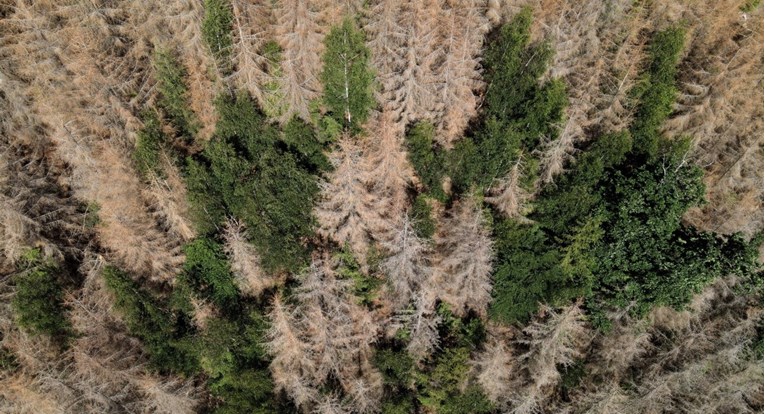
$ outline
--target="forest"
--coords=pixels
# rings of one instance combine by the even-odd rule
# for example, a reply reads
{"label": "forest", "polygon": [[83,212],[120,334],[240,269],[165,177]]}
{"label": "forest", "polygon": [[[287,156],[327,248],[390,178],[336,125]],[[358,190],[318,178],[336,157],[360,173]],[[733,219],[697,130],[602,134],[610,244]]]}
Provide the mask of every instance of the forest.
{"label": "forest", "polygon": [[0,0],[0,413],[423,414],[568,414],[759,413],[763,411],[763,4],[755,0]]}

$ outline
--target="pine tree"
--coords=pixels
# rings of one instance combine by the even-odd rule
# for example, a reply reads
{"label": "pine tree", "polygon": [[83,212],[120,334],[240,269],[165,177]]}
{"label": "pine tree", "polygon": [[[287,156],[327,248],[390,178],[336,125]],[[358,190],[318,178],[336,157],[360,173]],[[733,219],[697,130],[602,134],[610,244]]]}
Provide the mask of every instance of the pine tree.
{"label": "pine tree", "polygon": [[327,114],[339,124],[357,133],[365,122],[373,103],[372,88],[373,73],[368,69],[369,52],[364,43],[364,34],[356,28],[354,22],[349,18],[345,18],[340,26],[333,28],[325,38],[325,51],[323,57],[323,70],[321,74],[321,79],[323,87],[323,96],[322,100],[327,109]]}
{"label": "pine tree", "polygon": [[485,212],[475,200],[465,199],[454,204],[449,215],[439,223],[439,229],[435,238],[435,249],[437,253],[435,276],[435,284],[439,286],[441,299],[450,304],[453,312],[459,316],[464,316],[470,309],[485,317],[491,297],[491,279],[493,256],[493,248],[489,230],[484,219]]}

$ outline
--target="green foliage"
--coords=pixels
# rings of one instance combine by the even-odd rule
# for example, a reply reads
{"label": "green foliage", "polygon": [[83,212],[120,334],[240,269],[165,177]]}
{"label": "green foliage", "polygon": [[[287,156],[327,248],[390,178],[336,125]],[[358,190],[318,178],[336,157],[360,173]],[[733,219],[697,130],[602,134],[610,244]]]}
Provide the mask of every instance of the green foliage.
{"label": "green foliage", "polygon": [[678,27],[671,27],[654,34],[649,50],[650,66],[640,85],[633,90],[633,94],[640,101],[631,130],[635,140],[634,151],[639,154],[643,154],[652,157],[656,155],[659,149],[660,129],[662,125],[672,112],[677,90],[675,84],[677,67],[684,44],[685,31]]}
{"label": "green foliage", "polygon": [[154,57],[154,67],[156,74],[159,96],[158,103],[169,119],[178,134],[188,141],[192,141],[198,131],[199,127],[195,116],[189,107],[189,97],[187,87],[185,83],[186,71],[173,54],[166,50],[158,50]]}
{"label": "green foliage", "polygon": [[631,148],[632,142],[631,136],[627,131],[619,133],[606,135],[597,140],[591,147],[580,156],[573,170],[568,174],[559,177],[556,181],[556,185],[547,187],[536,204],[532,218],[541,223],[554,234],[564,234],[571,228],[579,226],[582,219],[596,210],[602,201],[600,189],[607,170],[621,163]]}
{"label": "green foliage", "polygon": [[162,176],[161,162],[162,148],[165,143],[166,138],[161,128],[161,124],[157,113],[152,110],[146,110],[140,115],[143,122],[143,128],[139,130],[133,155],[137,170],[145,181],[153,176]]}
{"label": "green foliage", "polygon": [[311,213],[313,201],[319,190],[316,176],[312,173],[326,168],[328,164],[307,125],[296,120],[288,124],[282,136],[274,125],[268,124],[249,96],[241,94],[235,97],[222,97],[216,101],[219,117],[215,135],[198,159],[190,159],[187,163],[187,185],[192,208],[200,233],[209,234],[215,231],[228,214],[243,220],[253,243],[262,257],[262,264],[267,271],[298,270],[307,260],[308,248],[303,241],[312,235],[314,223]]}
{"label": "green foliage", "polygon": [[100,209],[100,205],[96,202],[91,202],[87,205],[83,221],[83,226],[87,228],[94,228],[102,222],[99,216]]}
{"label": "green foliage", "polygon": [[572,365],[566,366],[559,366],[558,369],[561,374],[561,386],[566,393],[574,389],[579,385],[581,381],[586,375],[587,371],[584,359],[577,359]]}
{"label": "green foliage", "polygon": [[184,265],[184,280],[205,298],[209,299],[215,304],[224,308],[230,307],[236,303],[238,296],[238,289],[234,283],[234,278],[221,245],[208,239],[200,238],[191,242],[184,247],[186,258]]}
{"label": "green foliage", "polygon": [[477,386],[471,386],[463,392],[461,390],[463,385],[467,380],[470,369],[470,351],[467,347],[447,348],[436,360],[434,368],[428,372],[418,372],[415,378],[420,389],[419,402],[431,412],[455,414],[462,413],[491,413],[494,407]]}
{"label": "green foliage", "polygon": [[277,79],[281,79],[283,75],[280,63],[281,61],[281,49],[277,42],[272,40],[265,43],[261,52],[265,62],[265,71],[269,74],[268,81],[262,85],[263,96],[262,109],[265,115],[271,119],[278,118],[287,110],[284,98],[284,94]]}
{"label": "green foliage", "polygon": [[239,320],[213,319],[208,322],[205,332],[199,337],[200,349],[199,354],[200,364],[207,376],[211,391],[217,397],[222,400],[222,404],[216,408],[215,413],[270,413],[277,412],[271,403],[273,385],[267,370],[266,352],[263,347],[264,333],[267,328],[264,318],[256,311],[251,311]]}
{"label": "green foliage", "polygon": [[230,2],[227,0],[205,0],[204,4],[205,14],[202,23],[202,35],[207,45],[210,49],[220,68],[224,74],[231,72],[231,56],[233,44],[232,38],[233,22],[233,14]]}
{"label": "green foliage", "polygon": [[757,7],[759,7],[762,2],[762,0],[745,0],[744,2],[739,8],[742,12],[747,13],[753,12]]}
{"label": "green foliage", "polygon": [[4,371],[9,372],[15,371],[19,366],[17,359],[13,352],[8,349],[4,347],[0,347],[0,372]]}
{"label": "green foliage", "polygon": [[410,213],[411,218],[415,232],[420,237],[431,240],[436,230],[436,222],[432,213],[432,208],[429,199],[426,195],[420,194],[414,200]]}
{"label": "green foliage", "polygon": [[282,139],[287,146],[288,151],[295,155],[301,167],[313,173],[317,173],[323,171],[328,171],[332,169],[332,165],[324,154],[324,146],[321,144],[312,127],[295,115],[284,127]]}
{"label": "green foliage", "polygon": [[431,123],[421,122],[412,127],[406,134],[406,140],[409,160],[417,173],[424,188],[424,193],[438,200],[445,200],[447,197],[442,187],[442,182],[446,173],[443,159],[443,151],[437,151],[434,147],[435,128]]}
{"label": "green foliage", "polygon": [[370,52],[365,45],[364,33],[358,29],[351,18],[346,17],[341,25],[334,27],[326,37],[325,42],[326,49],[323,58],[323,70],[320,78],[323,85],[323,102],[326,107],[327,115],[337,123],[357,133],[361,128],[375,102],[373,96],[372,83],[374,76],[369,67]]}
{"label": "green foliage", "polygon": [[360,303],[366,306],[371,306],[378,293],[378,288],[382,285],[383,281],[375,276],[370,272],[366,274],[362,269],[350,248],[346,244],[341,251],[335,254],[335,258],[339,262],[336,270],[339,276],[353,281],[354,295],[358,298]]}
{"label": "green foliage", "polygon": [[383,380],[385,384],[402,388],[406,388],[410,386],[411,381],[414,368],[414,362],[409,354],[402,350],[382,349],[377,351],[374,357],[374,364],[380,371],[383,376]]}
{"label": "green foliage", "polygon": [[66,309],[63,302],[63,289],[55,274],[61,271],[57,265],[42,257],[42,254],[39,249],[30,249],[24,253],[21,262],[19,272],[13,279],[15,283],[16,291],[11,303],[18,325],[34,335],[47,335],[57,339],[66,339],[72,332],[71,324],[66,316]]}
{"label": "green foliage", "polygon": [[582,295],[589,290],[588,280],[580,280],[577,275],[568,274],[562,267],[563,255],[556,245],[537,224],[530,225],[522,224],[510,219],[499,220],[494,230],[496,255],[494,276],[493,299],[490,310],[492,317],[505,322],[525,322],[540,303],[558,304]]}
{"label": "green foliage", "polygon": [[145,346],[153,368],[164,373],[171,372],[182,373],[189,375],[196,371],[198,366],[194,351],[190,343],[183,338],[176,324],[176,316],[148,292],[143,289],[125,273],[116,268],[109,266],[103,269],[103,276],[107,287],[115,297],[114,307],[121,313],[130,333],[141,339]]}

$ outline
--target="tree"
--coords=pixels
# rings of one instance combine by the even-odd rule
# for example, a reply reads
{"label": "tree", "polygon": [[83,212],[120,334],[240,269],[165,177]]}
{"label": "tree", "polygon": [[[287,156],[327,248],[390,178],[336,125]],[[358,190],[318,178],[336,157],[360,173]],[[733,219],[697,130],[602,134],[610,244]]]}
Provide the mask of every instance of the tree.
{"label": "tree", "polygon": [[323,102],[327,109],[327,114],[340,124],[357,133],[365,122],[373,103],[372,88],[373,73],[368,69],[369,51],[364,44],[364,34],[356,28],[354,22],[350,18],[346,17],[340,26],[333,28],[325,38],[325,51],[323,57],[323,70],[321,74],[321,79],[323,87]]}
{"label": "tree", "polygon": [[282,51],[280,84],[282,95],[285,101],[285,111],[280,120],[287,121],[295,114],[306,121],[310,121],[310,102],[321,95],[321,84],[319,80],[319,74],[321,70],[321,57],[323,50],[323,40],[325,31],[320,18],[323,4],[316,0],[303,1],[299,0],[288,0],[280,3],[275,9],[276,23],[275,34],[276,40]]}
{"label": "tree", "polygon": [[183,281],[188,283],[203,297],[209,299],[217,305],[225,309],[233,306],[238,299],[239,291],[234,283],[234,277],[230,270],[230,266],[225,256],[221,245],[209,239],[197,239],[185,246],[186,260],[184,267]]}
{"label": "tree", "polygon": [[390,242],[381,244],[388,256],[381,262],[381,267],[387,278],[392,291],[391,295],[395,309],[402,310],[418,297],[418,292],[432,276],[433,270],[431,262],[432,249],[427,242],[418,236],[409,217],[405,216],[402,221],[402,225]]}
{"label": "tree", "polygon": [[179,135],[188,141],[193,141],[199,129],[198,123],[193,112],[189,108],[190,95],[184,79],[187,75],[185,70],[171,51],[159,49],[156,53],[153,61],[160,94],[159,104],[169,118],[170,123],[175,127]]}
{"label": "tree", "polygon": [[470,120],[477,115],[478,99],[477,93],[484,86],[480,76],[479,51],[483,48],[484,37],[491,26],[485,14],[483,1],[471,1],[448,1],[442,6],[439,18],[439,51],[442,61],[436,72],[438,83],[437,88],[440,102],[445,106],[437,121],[437,140],[443,146],[449,148],[455,140],[461,137]]}
{"label": "tree", "polygon": [[153,368],[161,372],[177,372],[189,374],[195,371],[197,367],[197,362],[194,355],[182,341],[177,340],[172,313],[161,305],[151,294],[143,289],[124,272],[114,267],[108,266],[103,269],[102,274],[107,288],[114,297],[114,306],[120,313],[130,333],[141,339],[148,352]]}
{"label": "tree", "polygon": [[485,213],[476,200],[464,199],[454,203],[448,216],[439,223],[439,230],[435,238],[435,250],[437,254],[434,283],[440,288],[440,298],[451,305],[452,312],[459,316],[465,316],[470,309],[485,317],[491,297],[491,281],[492,265],[494,254],[490,231],[486,224]]}
{"label": "tree", "polygon": [[269,40],[272,34],[273,24],[273,11],[271,6],[267,4],[253,3],[242,0],[232,0],[231,7],[233,22],[233,31],[232,60],[233,70],[231,76],[236,81],[239,88],[247,90],[259,103],[266,113],[272,98],[269,84],[274,82],[274,68],[273,55],[270,51]]}
{"label": "tree", "polygon": [[234,18],[232,10],[232,6],[229,0],[205,0],[204,5],[205,11],[201,29],[202,35],[209,48],[216,60],[222,72],[228,75],[231,71],[231,57],[233,45],[232,35],[233,21]]}
{"label": "tree", "polygon": [[329,181],[323,182],[320,199],[315,209],[315,214],[320,225],[319,234],[332,240],[342,245],[348,245],[359,258],[364,258],[368,249],[369,237],[367,229],[367,215],[371,214],[368,197],[363,179],[359,174],[364,168],[359,142],[347,135],[337,144],[339,148],[332,153],[330,158],[334,168]]}
{"label": "tree", "polygon": [[635,140],[634,151],[638,154],[644,154],[651,158],[659,152],[660,130],[662,125],[672,112],[677,90],[675,85],[676,81],[677,67],[684,44],[685,33],[682,28],[675,26],[654,34],[649,50],[650,65],[644,78],[632,92],[640,101],[635,114],[635,120],[630,128]]}
{"label": "tree", "polygon": [[557,383],[560,379],[559,367],[566,367],[574,364],[576,358],[581,357],[583,349],[588,345],[589,334],[583,312],[579,304],[574,304],[559,311],[555,311],[548,307],[542,307],[539,314],[543,317],[535,320],[523,330],[525,337],[517,342],[526,346],[528,350],[520,358],[524,367],[528,370],[530,378],[538,389],[546,388]]}
{"label": "tree", "polygon": [[263,270],[260,263],[260,258],[253,245],[249,242],[249,238],[245,226],[240,222],[233,220],[228,220],[224,232],[224,250],[230,261],[232,271],[235,277],[235,282],[240,292],[255,297],[261,296],[263,291],[276,285],[281,281],[278,276],[266,274]]}
{"label": "tree", "polygon": [[[357,303],[351,293],[353,280],[341,279],[335,271],[336,263],[328,258],[314,260],[301,276],[300,285],[295,292],[296,308],[289,310],[275,308],[272,314],[274,321],[272,326],[268,348],[274,357],[271,367],[277,386],[287,391],[299,406],[313,406],[322,399],[318,387],[333,379],[337,380],[356,411],[369,412],[378,404],[381,391],[381,378],[371,364],[372,352],[371,345],[376,339],[378,327],[366,310]],[[363,392],[363,398],[358,397]]]}
{"label": "tree", "polygon": [[496,255],[493,292],[493,299],[490,310],[491,316],[504,322],[527,321],[530,314],[536,310],[539,303],[562,304],[589,291],[590,286],[573,275],[565,274],[560,266],[562,260],[560,251],[537,224],[521,224],[509,218],[496,223],[494,229]]}
{"label": "tree", "polygon": [[57,266],[41,256],[41,251],[32,248],[23,255],[20,272],[15,276],[16,292],[12,301],[12,306],[16,314],[18,325],[37,335],[43,334],[60,339],[65,339],[71,332],[71,324],[66,316],[66,309],[63,303],[64,291],[54,273],[61,271]]}

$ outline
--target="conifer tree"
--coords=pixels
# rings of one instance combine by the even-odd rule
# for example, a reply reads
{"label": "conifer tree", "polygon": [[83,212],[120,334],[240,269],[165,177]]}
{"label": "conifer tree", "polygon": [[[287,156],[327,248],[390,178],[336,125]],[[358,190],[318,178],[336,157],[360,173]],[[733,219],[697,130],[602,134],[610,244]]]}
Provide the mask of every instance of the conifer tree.
{"label": "conifer tree", "polygon": [[323,87],[323,102],[327,108],[328,116],[332,117],[337,123],[357,133],[366,120],[373,102],[372,85],[373,75],[368,68],[369,52],[364,43],[364,34],[356,28],[352,19],[346,17],[340,26],[334,27],[325,38],[325,51],[323,57],[323,70],[321,74],[321,79]]}

